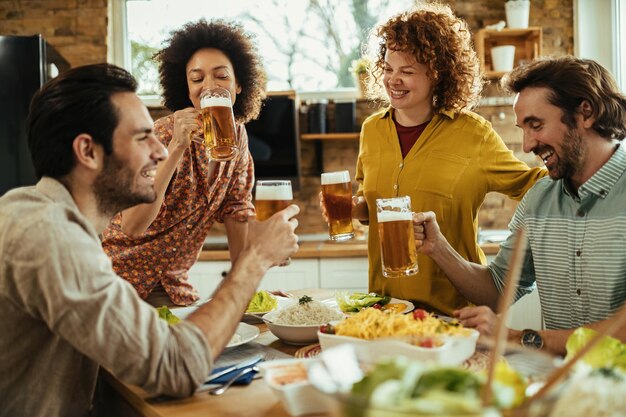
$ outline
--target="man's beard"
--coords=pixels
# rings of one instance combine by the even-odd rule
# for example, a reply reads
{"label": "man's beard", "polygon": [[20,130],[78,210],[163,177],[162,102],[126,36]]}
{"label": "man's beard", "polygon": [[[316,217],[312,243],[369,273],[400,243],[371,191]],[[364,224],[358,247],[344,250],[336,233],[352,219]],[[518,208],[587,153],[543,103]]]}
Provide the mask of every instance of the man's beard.
{"label": "man's beard", "polygon": [[93,185],[93,190],[96,197],[99,211],[105,215],[112,216],[121,211],[139,204],[155,202],[156,194],[153,187],[147,187],[142,193],[133,183],[135,176],[133,172],[119,159],[115,155],[111,155],[105,156],[103,169],[96,179]]}
{"label": "man's beard", "polygon": [[584,158],[587,152],[587,148],[585,142],[575,129],[568,129],[563,139],[563,144],[559,153],[557,165],[551,169],[549,174],[552,179],[571,179],[582,170],[584,162]]}

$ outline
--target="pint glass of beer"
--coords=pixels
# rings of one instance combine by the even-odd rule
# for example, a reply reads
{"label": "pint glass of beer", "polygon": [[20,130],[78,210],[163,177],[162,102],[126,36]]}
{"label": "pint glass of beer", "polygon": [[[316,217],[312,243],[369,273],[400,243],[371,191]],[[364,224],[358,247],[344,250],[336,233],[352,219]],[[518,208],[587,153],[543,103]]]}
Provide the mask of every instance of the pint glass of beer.
{"label": "pint glass of beer", "polygon": [[291,182],[288,180],[260,180],[256,182],[255,206],[256,210],[256,216],[259,221],[265,221],[274,214],[290,205],[293,199]]}
{"label": "pint glass of beer", "polygon": [[342,241],[350,239],[354,237],[354,231],[352,221],[352,189],[350,179],[349,171],[343,171],[324,173],[321,174],[321,183],[324,206],[328,215],[329,227],[329,239],[335,241]]}
{"label": "pint glass of beer", "polygon": [[226,89],[219,87],[203,90],[200,96],[201,111],[202,115],[205,145],[210,159],[218,161],[226,161],[231,160],[236,157],[239,151],[234,117],[230,92]]}
{"label": "pint glass of beer", "polygon": [[381,250],[381,255],[383,275],[389,278],[395,278],[409,276],[418,272],[417,255],[412,220],[410,196],[399,197],[376,200],[378,225]]}

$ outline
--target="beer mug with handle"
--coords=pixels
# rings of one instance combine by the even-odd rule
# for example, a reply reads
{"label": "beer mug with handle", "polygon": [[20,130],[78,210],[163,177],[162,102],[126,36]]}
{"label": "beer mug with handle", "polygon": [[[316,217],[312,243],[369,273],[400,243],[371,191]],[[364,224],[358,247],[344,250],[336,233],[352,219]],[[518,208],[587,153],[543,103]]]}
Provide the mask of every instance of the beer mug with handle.
{"label": "beer mug with handle", "polygon": [[321,174],[321,183],[324,206],[328,217],[329,229],[329,239],[335,241],[342,241],[354,238],[354,231],[352,221],[352,190],[349,171],[344,171],[330,172]]}
{"label": "beer mug with handle", "polygon": [[379,233],[383,276],[390,278],[397,278],[413,275],[418,272],[417,253],[412,222],[412,215],[410,197],[405,196],[401,197],[376,199],[377,211],[377,217]]}
{"label": "beer mug with handle", "polygon": [[218,161],[229,161],[236,157],[239,151],[237,133],[232,106],[232,102],[230,92],[222,87],[216,87],[203,90],[200,96],[201,109],[203,124],[205,145],[210,159]]}

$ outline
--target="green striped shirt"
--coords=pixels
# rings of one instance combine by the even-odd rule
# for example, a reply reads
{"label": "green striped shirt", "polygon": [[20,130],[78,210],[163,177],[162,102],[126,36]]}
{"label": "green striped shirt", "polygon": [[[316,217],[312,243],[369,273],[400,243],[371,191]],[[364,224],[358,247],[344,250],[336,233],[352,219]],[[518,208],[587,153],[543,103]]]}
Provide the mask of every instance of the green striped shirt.
{"label": "green striped shirt", "polygon": [[489,267],[498,290],[502,292],[504,279],[512,253],[515,230],[526,228],[527,249],[516,299],[536,288],[539,292],[543,317],[547,329],[577,328],[585,324],[605,319],[622,305],[626,299],[626,174],[626,148],[621,144],[606,164],[578,189],[578,197],[568,191],[563,180],[555,181],[547,177],[540,180],[525,196],[519,205],[509,226],[513,234],[501,246],[499,254]]}

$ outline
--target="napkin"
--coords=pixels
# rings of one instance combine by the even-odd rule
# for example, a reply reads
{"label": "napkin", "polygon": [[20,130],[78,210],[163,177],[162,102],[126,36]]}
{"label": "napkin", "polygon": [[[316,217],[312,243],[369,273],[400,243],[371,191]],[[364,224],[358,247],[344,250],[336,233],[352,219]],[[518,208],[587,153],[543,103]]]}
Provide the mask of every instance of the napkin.
{"label": "napkin", "polygon": [[[227,382],[238,373],[245,369],[255,366],[257,364],[254,364],[247,367],[238,369],[233,371],[213,380],[211,380],[210,384],[223,384]],[[245,374],[241,376],[235,381],[234,385],[247,385],[251,383],[253,379],[257,372],[253,371]],[[211,374],[217,373],[227,368],[228,367],[219,367],[221,368],[214,368]]]}

